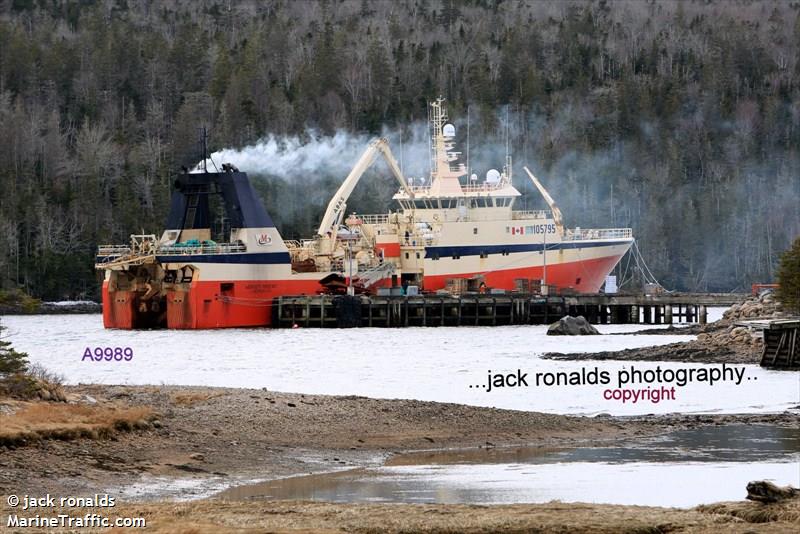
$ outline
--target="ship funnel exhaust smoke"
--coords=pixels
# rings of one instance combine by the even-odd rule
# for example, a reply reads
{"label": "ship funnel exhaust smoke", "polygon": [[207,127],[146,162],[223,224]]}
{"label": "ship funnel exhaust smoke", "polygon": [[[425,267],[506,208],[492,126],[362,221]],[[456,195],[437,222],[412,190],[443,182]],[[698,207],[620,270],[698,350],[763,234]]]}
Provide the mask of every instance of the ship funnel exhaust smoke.
{"label": "ship funnel exhaust smoke", "polygon": [[[291,181],[302,174],[307,179],[324,176],[345,177],[373,137],[365,134],[353,134],[340,130],[333,135],[321,135],[317,130],[308,130],[301,136],[279,136],[271,134],[253,144],[240,149],[226,148],[213,153],[210,157],[218,166],[220,162],[230,163],[242,170],[254,175],[268,175]],[[388,138],[391,147],[406,176],[418,176],[427,175],[429,167],[427,156],[427,140],[424,125],[414,124],[402,130],[383,130],[380,136]],[[194,170],[202,169],[201,161]],[[210,160],[207,165],[212,168]]]}
{"label": "ship funnel exhaust smoke", "polygon": [[[415,122],[401,128],[384,128],[379,135],[353,134],[339,129],[334,135],[323,135],[312,129],[306,130],[303,135],[289,136],[268,135],[254,144],[239,149],[227,148],[212,153],[206,162],[209,169],[219,168],[222,163],[229,163],[252,175],[268,175],[291,182],[301,174],[306,179],[329,177],[344,179],[374,137],[385,137],[406,178],[414,178],[417,184],[422,176],[428,182],[430,173],[429,135],[426,122]],[[482,176],[490,169],[501,164],[505,148],[502,143],[491,140],[471,149],[471,167]],[[455,126],[449,125],[448,133],[456,133],[456,150],[461,151],[460,161],[465,162],[464,143],[460,141],[461,134],[466,135],[466,127],[459,127],[460,121]],[[203,164],[201,160],[192,172],[202,172]],[[377,168],[382,168],[384,163],[376,163]]]}

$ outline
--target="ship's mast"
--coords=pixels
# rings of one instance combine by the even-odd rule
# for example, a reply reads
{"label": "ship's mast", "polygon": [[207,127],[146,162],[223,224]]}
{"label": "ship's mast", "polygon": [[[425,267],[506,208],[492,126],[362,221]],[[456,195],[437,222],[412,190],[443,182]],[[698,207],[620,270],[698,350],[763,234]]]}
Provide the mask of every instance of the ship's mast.
{"label": "ship's mast", "polygon": [[471,177],[470,156],[470,107],[468,104],[467,111],[467,136],[466,159],[466,163],[467,175]]}
{"label": "ship's mast", "polygon": [[505,165],[504,173],[509,184],[511,183],[512,175],[512,160],[510,150],[510,132],[509,113],[509,109],[507,105],[506,110],[506,119],[505,123],[506,128],[505,135],[505,145],[506,150]]}
{"label": "ship's mast", "polygon": [[454,146],[453,138],[454,134],[454,127],[447,123],[448,118],[444,106],[444,99],[440,97],[429,105],[429,120],[431,140],[431,186],[429,190],[432,196],[463,196],[463,191],[459,178],[467,172],[463,163],[450,165],[459,158],[459,153],[451,151]]}
{"label": "ship's mast", "polygon": [[447,119],[443,104],[444,99],[440,97],[434,102],[430,103],[429,110],[429,118],[430,136],[431,142],[430,146],[431,154],[431,182],[439,173],[439,143],[444,140],[442,131]]}

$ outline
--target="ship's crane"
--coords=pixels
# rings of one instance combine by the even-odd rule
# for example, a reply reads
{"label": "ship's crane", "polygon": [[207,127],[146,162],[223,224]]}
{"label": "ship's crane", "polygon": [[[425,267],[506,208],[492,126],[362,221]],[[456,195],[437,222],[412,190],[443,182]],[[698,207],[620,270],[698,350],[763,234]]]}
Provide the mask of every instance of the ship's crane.
{"label": "ship's crane", "polygon": [[524,169],[532,181],[543,197],[550,208],[559,235],[563,235],[563,231],[564,231],[562,214],[560,210],[557,206],[554,200],[543,186],[527,167],[524,167]]}
{"label": "ship's crane", "polygon": [[379,138],[371,141],[366,149],[328,204],[327,208],[318,230],[318,235],[324,238],[330,235],[332,240],[336,240],[336,232],[345,214],[346,202],[363,174],[372,164],[379,154],[382,155],[392,173],[399,183],[402,189],[412,198],[414,196],[403,175],[390,149],[386,138]]}

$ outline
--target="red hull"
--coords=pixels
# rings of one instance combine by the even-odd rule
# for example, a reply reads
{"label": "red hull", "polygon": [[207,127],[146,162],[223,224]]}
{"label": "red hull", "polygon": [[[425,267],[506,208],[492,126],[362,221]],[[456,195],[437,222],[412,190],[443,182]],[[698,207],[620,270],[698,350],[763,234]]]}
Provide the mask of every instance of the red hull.
{"label": "red hull", "polygon": [[[580,293],[597,293],[605,280],[605,276],[613,269],[622,256],[611,256],[603,258],[551,265],[547,265],[547,284],[561,288],[571,288]],[[515,279],[542,279],[544,275],[542,266],[497,271],[454,274],[436,276],[428,275],[424,277],[424,291],[434,291],[445,288],[447,279],[458,278],[470,278],[478,275],[482,275],[488,287],[509,290],[515,290]]]}
{"label": "red hull", "polygon": [[[168,291],[166,301],[166,326],[171,329],[201,329],[270,326],[272,321],[272,299],[277,296],[290,295],[317,294],[322,288],[316,280],[267,280],[263,281],[240,281],[228,283],[219,281],[192,281],[189,291]],[[124,291],[108,292],[108,282],[103,283],[103,318],[105,328],[137,329],[137,297],[131,292]]]}
{"label": "red hull", "polygon": [[110,293],[108,289],[109,282],[104,280],[102,288],[103,320],[105,328],[115,328],[130,329],[134,328],[135,309],[135,304],[136,298],[134,292],[124,291],[117,291]]}
{"label": "red hull", "polygon": [[[167,291],[166,303],[166,327],[173,329],[199,329],[271,326],[272,320],[272,309],[271,300],[275,297],[289,295],[318,294],[322,288],[316,280],[266,280],[262,281],[240,281],[227,283],[222,281],[193,281],[188,291]],[[604,281],[606,274],[612,270],[622,256],[612,256],[604,258],[547,266],[547,283],[562,288],[572,288],[578,292],[589,293],[598,292]],[[139,303],[136,293],[127,291],[108,292],[108,282],[103,283],[103,319],[105,328],[131,329],[149,327],[142,323],[138,310]],[[488,287],[509,290],[515,289],[515,278],[540,279],[544,276],[542,266],[480,273],[467,273],[456,275],[424,276],[424,288],[427,292],[444,288],[447,280],[451,278],[468,278],[482,273]],[[392,285],[389,278],[376,283],[375,287]]]}

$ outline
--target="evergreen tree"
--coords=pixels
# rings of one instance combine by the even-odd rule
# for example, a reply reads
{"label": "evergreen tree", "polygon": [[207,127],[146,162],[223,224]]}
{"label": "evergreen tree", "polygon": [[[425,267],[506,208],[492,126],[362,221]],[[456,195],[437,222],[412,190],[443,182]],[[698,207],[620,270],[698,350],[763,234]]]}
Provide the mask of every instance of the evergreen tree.
{"label": "evergreen tree", "polygon": [[779,286],[777,295],[784,309],[793,313],[800,313],[800,236],[794,242],[792,247],[782,254],[776,278]]}
{"label": "evergreen tree", "polygon": [[0,382],[8,378],[13,375],[26,371],[27,367],[27,354],[18,352],[11,348],[11,343],[2,338],[2,333],[4,329],[0,324]]}

